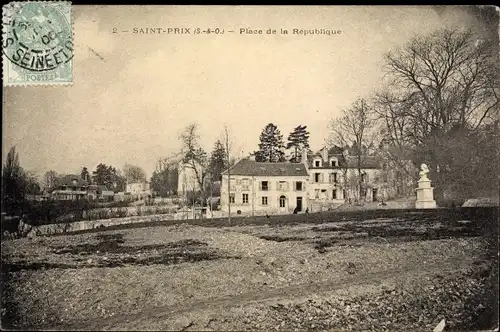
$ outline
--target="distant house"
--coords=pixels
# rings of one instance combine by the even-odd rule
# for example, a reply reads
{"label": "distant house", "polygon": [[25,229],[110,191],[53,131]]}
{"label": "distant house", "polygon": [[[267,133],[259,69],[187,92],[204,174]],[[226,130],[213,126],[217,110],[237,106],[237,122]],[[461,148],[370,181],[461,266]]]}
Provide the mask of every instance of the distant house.
{"label": "distant house", "polygon": [[[310,177],[309,196],[312,203],[327,203],[333,206],[344,203],[346,200],[358,197],[368,201],[376,201],[379,197],[379,189],[375,180],[378,179],[378,174],[381,169],[380,160],[376,156],[370,155],[364,155],[360,157],[360,175],[358,169],[358,156],[350,155],[348,150],[343,150],[337,147],[330,148],[324,147],[316,153],[308,156],[307,155],[308,167]],[[359,192],[359,179],[362,184],[361,192]]]}
{"label": "distant house", "polygon": [[59,185],[51,194],[51,198],[57,200],[76,200],[83,199],[87,196],[88,182],[83,179],[78,175],[66,175],[60,180]]}
{"label": "distant house", "polygon": [[150,183],[148,182],[134,182],[132,183],[127,183],[125,193],[136,197],[140,199],[147,197],[151,197],[152,193],[150,189]]}
{"label": "distant house", "polygon": [[199,164],[195,162],[196,170],[191,166],[193,165],[180,161],[178,168],[178,196],[185,196],[191,192],[197,192],[201,190],[201,188],[196,174],[198,173],[199,177],[201,177],[204,171],[203,167]]}
{"label": "distant house", "polygon": [[254,159],[248,158],[241,160],[230,168],[230,190],[228,196],[228,170],[222,172],[221,198],[221,210],[228,213],[228,199],[230,200],[232,213],[249,214],[289,214],[289,213],[305,211],[308,205],[307,185],[309,178],[305,164],[289,163],[279,163],[257,162]]}

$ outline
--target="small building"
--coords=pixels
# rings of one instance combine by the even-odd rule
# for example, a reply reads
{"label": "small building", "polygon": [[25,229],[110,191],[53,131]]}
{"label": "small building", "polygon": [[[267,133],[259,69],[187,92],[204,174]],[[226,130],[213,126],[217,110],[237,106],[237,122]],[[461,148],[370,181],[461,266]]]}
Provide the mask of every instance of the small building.
{"label": "small building", "polygon": [[135,197],[140,200],[144,198],[152,197],[152,193],[150,189],[150,183],[148,182],[134,182],[132,183],[127,183],[126,187],[126,191],[125,193],[130,195],[133,197]]}
{"label": "small building", "polygon": [[222,173],[221,195],[221,211],[228,213],[228,200],[230,200],[232,214],[252,215],[273,214],[288,214],[305,211],[308,205],[307,185],[309,178],[307,171],[306,165],[295,163],[280,163],[258,162],[248,158],[241,160],[230,168],[230,192],[228,192],[228,172],[227,170]]}
{"label": "small building", "polygon": [[80,177],[79,175],[66,175],[60,180],[59,185],[51,194],[51,198],[57,200],[75,200],[84,199],[87,195],[88,182]]}

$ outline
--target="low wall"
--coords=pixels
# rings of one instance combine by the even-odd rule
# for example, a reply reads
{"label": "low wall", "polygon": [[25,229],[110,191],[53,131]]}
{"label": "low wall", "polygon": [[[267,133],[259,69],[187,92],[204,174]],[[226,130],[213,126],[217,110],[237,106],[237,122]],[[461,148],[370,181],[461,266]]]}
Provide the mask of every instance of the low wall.
{"label": "low wall", "polygon": [[154,222],[170,220],[176,220],[176,216],[173,214],[162,214],[160,215],[136,216],[121,218],[103,219],[99,220],[71,222],[67,223],[52,224],[36,226],[32,226],[21,221],[19,224],[19,230],[21,234],[27,234],[28,237],[70,232],[74,232],[98,228],[107,227],[125,224],[139,223]]}

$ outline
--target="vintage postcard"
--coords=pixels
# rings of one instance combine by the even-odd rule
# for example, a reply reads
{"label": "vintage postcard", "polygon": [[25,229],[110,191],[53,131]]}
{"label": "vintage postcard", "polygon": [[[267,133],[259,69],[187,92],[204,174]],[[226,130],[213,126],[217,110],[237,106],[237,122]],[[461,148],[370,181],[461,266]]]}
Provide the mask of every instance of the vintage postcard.
{"label": "vintage postcard", "polygon": [[499,184],[500,9],[493,6],[226,6],[177,5],[84,5],[63,1],[17,1],[2,6],[2,191],[0,297],[1,330],[316,331],[453,331],[498,332]]}

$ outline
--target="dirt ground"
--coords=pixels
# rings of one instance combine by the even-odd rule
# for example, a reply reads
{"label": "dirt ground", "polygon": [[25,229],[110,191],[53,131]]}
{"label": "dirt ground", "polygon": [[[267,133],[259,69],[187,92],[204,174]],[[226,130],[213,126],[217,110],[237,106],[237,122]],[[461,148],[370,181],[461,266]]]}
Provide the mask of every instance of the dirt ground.
{"label": "dirt ground", "polygon": [[286,226],[259,226],[207,227],[183,225],[102,231],[84,234],[19,239],[2,242],[2,328],[16,329],[105,330],[198,330],[375,331],[431,331],[444,317],[448,331],[463,331],[490,327],[496,309],[496,296],[491,293],[492,268],[498,259],[476,227],[471,227],[467,221],[457,221],[452,224],[430,218],[426,220],[404,219],[386,219]]}

